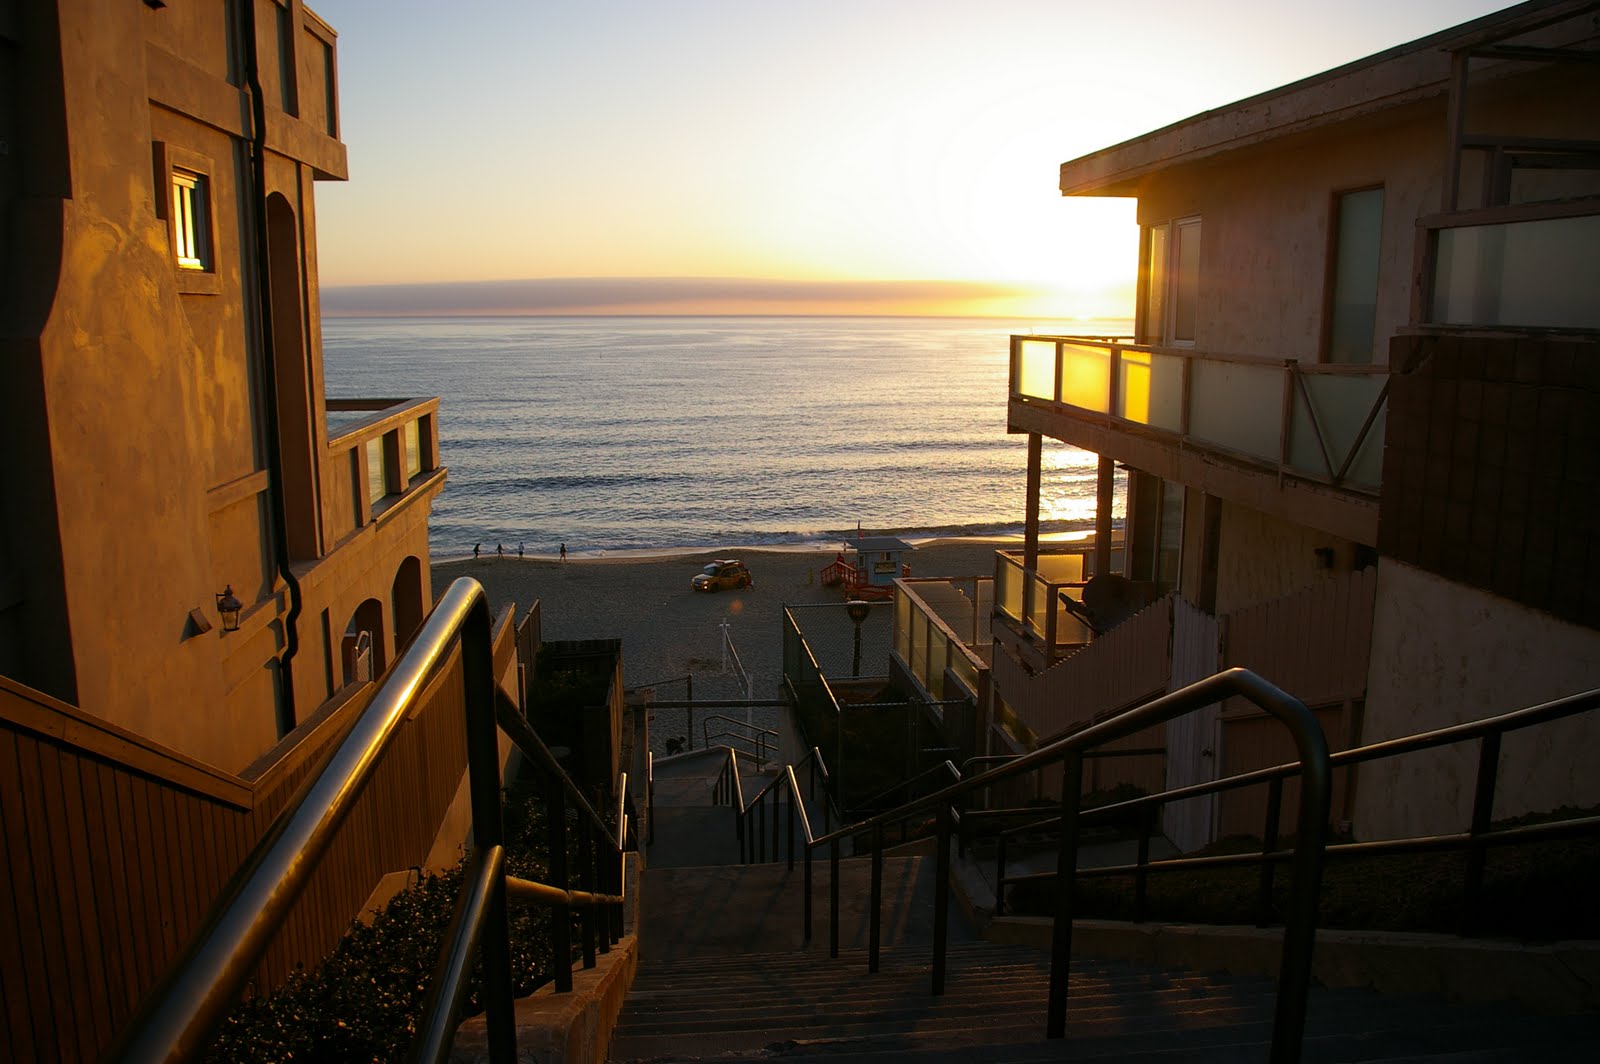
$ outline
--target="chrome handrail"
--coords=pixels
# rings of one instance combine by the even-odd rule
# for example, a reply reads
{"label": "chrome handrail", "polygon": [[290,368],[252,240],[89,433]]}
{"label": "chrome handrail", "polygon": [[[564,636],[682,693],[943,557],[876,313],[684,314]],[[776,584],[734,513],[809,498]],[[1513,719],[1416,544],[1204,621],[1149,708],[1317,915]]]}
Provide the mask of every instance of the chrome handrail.
{"label": "chrome handrail", "polygon": [[[368,778],[406,719],[414,703],[459,640],[462,658],[469,788],[475,848],[428,997],[417,1059],[438,1060],[447,1049],[474,952],[482,956],[482,990],[491,1060],[504,1063],[516,1057],[506,902],[508,886],[522,894],[525,884],[505,876],[500,766],[496,724],[521,724],[508,730],[523,751],[554,770],[585,812],[602,823],[514,707],[498,695],[493,673],[492,618],[485,591],[475,580],[460,577],[450,587],[322,769],[274,821],[211,910],[202,926],[105,1059],[132,1062],[183,1060],[203,1051],[312,874]],[[614,895],[591,894],[583,903],[621,906],[621,889]],[[620,886],[620,852],[616,877]]]}
{"label": "chrome handrail", "polygon": [[1291,732],[1300,756],[1302,783],[1290,902],[1287,906],[1270,1059],[1279,1062],[1298,1060],[1303,1037],[1327,822],[1331,799],[1331,762],[1323,730],[1305,704],[1250,671],[1235,667],[1099,722],[986,772],[955,782],[931,794],[807,842],[806,909],[811,907],[810,850],[828,844],[833,871],[830,881],[830,956],[838,957],[838,865],[840,841],[868,830],[872,833],[873,890],[869,908],[869,972],[878,970],[881,915],[881,870],[884,826],[921,810],[934,809],[938,823],[935,882],[932,993],[943,994],[948,930],[946,926],[955,801],[972,791],[1060,763],[1063,775],[1049,993],[1046,1012],[1047,1038],[1064,1037],[1072,931],[1071,902],[1076,869],[1083,760],[1087,750],[1210,706],[1232,695],[1242,696],[1277,719]]}

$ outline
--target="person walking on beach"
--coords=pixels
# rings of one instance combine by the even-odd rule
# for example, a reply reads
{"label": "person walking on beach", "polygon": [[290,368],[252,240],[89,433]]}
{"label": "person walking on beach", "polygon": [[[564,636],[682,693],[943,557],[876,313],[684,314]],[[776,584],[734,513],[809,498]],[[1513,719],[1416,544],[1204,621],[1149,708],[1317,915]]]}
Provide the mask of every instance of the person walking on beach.
{"label": "person walking on beach", "polygon": [[481,542],[474,545],[473,552],[475,560],[480,557],[481,546]]}
{"label": "person walking on beach", "polygon": [[504,558],[504,549],[503,544],[497,544],[497,553],[500,558]]}
{"label": "person walking on beach", "polygon": [[560,559],[564,563],[567,559],[567,550],[564,542],[561,542],[559,551]]}
{"label": "person walking on beach", "polygon": [[523,542],[519,541],[517,548],[517,554],[520,560],[524,555],[524,546]]}

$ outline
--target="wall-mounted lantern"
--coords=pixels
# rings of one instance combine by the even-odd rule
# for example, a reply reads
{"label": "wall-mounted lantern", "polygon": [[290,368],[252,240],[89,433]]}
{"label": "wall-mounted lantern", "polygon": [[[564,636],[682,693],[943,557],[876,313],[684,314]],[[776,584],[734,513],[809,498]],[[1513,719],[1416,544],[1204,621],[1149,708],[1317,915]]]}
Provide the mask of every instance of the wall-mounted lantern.
{"label": "wall-mounted lantern", "polygon": [[222,624],[223,633],[238,631],[240,614],[244,605],[234,594],[230,583],[222,593],[216,593],[216,603]]}

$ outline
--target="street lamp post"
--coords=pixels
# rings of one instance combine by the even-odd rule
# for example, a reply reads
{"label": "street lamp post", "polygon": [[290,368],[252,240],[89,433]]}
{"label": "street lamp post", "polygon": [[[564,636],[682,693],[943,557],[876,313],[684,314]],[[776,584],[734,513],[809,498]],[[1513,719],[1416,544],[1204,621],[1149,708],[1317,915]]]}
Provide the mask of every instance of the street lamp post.
{"label": "street lamp post", "polygon": [[847,613],[854,625],[854,636],[852,678],[859,678],[861,657],[861,628],[871,609],[871,603],[859,599],[848,601],[845,606]]}

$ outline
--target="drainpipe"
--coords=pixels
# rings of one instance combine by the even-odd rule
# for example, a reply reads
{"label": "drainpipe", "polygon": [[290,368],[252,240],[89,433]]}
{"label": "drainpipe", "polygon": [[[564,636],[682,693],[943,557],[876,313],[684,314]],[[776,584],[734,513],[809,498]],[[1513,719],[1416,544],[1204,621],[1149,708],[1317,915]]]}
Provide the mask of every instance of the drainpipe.
{"label": "drainpipe", "polygon": [[284,620],[285,646],[278,658],[282,690],[278,729],[284,735],[297,724],[291,662],[299,650],[298,622],[302,607],[301,587],[292,570],[288,548],[288,532],[285,505],[272,308],[272,282],[268,257],[267,199],[265,165],[265,104],[260,80],[254,4],[241,2],[236,8],[244,37],[244,72],[251,99],[252,129],[250,147],[252,194],[250,203],[254,234],[257,279],[258,325],[262,354],[264,411],[267,434],[266,460],[269,474],[269,502],[274,534],[277,572],[286,585],[290,605]]}

